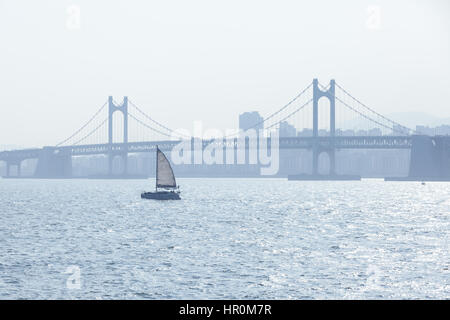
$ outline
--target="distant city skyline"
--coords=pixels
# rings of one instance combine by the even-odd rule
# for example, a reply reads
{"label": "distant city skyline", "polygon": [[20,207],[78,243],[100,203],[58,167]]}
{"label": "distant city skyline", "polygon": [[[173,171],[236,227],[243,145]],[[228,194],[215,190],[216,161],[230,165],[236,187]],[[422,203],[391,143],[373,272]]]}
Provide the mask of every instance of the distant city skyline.
{"label": "distant city skyline", "polygon": [[[450,135],[450,118],[448,124],[430,125],[434,121],[425,121],[420,124],[412,125],[411,123],[407,123],[408,126],[415,129],[418,133],[426,135]],[[254,123],[255,119],[261,119],[261,116],[258,111],[255,110],[249,111],[239,114],[237,125],[241,130],[245,127],[249,128]],[[359,129],[347,129],[343,130],[338,128],[336,130],[337,135],[382,135],[380,130],[377,127],[369,130]],[[0,151],[26,148],[30,146],[10,144],[0,144]],[[248,125],[240,127],[239,119],[242,114],[253,114],[254,119],[247,120]],[[312,136],[312,129],[298,129],[288,123],[286,123],[296,129],[296,136]],[[318,134],[321,136],[327,135],[328,130],[320,129]],[[433,119],[433,117],[425,113],[422,114],[426,120],[428,115],[428,119]],[[290,134],[284,134],[283,129],[279,136],[293,136]],[[401,117],[399,121],[399,114],[395,114],[397,121],[401,122]]]}
{"label": "distant city skyline", "polygon": [[236,115],[246,110],[258,109],[263,117],[278,109],[292,98],[315,77],[325,84],[333,78],[353,92],[365,103],[383,114],[425,112],[440,118],[450,118],[450,82],[450,2],[445,0],[423,1],[368,1],[352,0],[345,3],[329,0],[307,2],[279,1],[229,1],[220,4],[204,0],[163,2],[95,1],[23,1],[1,0],[0,5],[0,35],[2,39],[0,54],[0,109],[0,143],[29,147],[54,145],[79,128],[112,94],[117,101],[126,95],[133,99],[157,120],[173,128],[187,127],[198,119],[210,127],[222,129],[236,127]]}

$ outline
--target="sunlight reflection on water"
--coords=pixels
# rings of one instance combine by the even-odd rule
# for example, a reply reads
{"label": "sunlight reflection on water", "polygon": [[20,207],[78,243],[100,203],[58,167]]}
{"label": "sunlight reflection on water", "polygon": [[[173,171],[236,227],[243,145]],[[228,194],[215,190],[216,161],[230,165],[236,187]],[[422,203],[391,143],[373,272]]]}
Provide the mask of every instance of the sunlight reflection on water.
{"label": "sunlight reflection on water", "polygon": [[[98,299],[198,299],[229,298],[233,299],[400,298],[450,298],[450,255],[449,250],[450,216],[450,183],[442,183],[386,182],[379,180],[364,180],[360,182],[305,182],[274,179],[181,179],[182,201],[162,202],[140,200],[140,190],[152,188],[152,181],[38,180],[0,180],[0,299],[16,298],[63,299],[77,298]],[[79,267],[79,289],[68,288],[68,278],[75,275],[65,272],[71,266]]]}

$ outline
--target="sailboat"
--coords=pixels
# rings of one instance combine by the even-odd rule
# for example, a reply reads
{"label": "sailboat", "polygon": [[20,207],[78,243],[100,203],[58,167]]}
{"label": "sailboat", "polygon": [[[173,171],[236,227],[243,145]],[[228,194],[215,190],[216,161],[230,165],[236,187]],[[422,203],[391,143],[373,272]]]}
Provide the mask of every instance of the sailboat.
{"label": "sailboat", "polygon": [[176,184],[175,177],[170,163],[167,158],[161,150],[156,145],[156,188],[155,192],[144,192],[140,195],[142,199],[167,200],[180,200],[180,193],[179,188]]}

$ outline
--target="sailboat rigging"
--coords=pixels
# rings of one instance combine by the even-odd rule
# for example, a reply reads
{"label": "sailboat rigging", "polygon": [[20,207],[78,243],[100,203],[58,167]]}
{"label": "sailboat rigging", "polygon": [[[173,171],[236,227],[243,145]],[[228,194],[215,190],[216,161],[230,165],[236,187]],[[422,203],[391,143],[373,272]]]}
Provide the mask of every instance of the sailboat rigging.
{"label": "sailboat rigging", "polygon": [[167,158],[163,152],[156,145],[156,173],[155,192],[143,192],[140,197],[144,199],[165,200],[180,200],[180,195],[179,186],[177,186],[175,176],[172,168]]}

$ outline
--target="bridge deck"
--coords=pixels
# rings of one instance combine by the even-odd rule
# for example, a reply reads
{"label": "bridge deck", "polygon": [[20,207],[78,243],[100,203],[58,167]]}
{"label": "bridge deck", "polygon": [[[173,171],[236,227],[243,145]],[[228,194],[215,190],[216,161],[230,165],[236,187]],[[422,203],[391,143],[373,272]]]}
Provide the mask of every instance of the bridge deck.
{"label": "bridge deck", "polygon": [[[316,146],[327,148],[333,147],[337,149],[407,149],[411,148],[412,136],[338,136],[333,138],[327,137],[279,137],[279,149],[309,149]],[[150,152],[155,150],[156,144],[161,149],[166,151],[170,150],[181,141],[167,140],[163,141],[131,142],[127,144],[102,144],[56,147],[45,147],[51,148],[54,153],[68,153],[74,156],[90,155],[114,153],[122,153],[126,151],[130,153]],[[38,158],[41,151],[45,149],[30,149],[6,151],[0,152],[0,160],[7,161],[12,161]],[[202,140],[203,148],[212,143],[218,146],[242,148],[244,144],[237,139],[223,141],[221,140]],[[258,145],[254,139],[245,144],[247,148],[253,148]]]}

